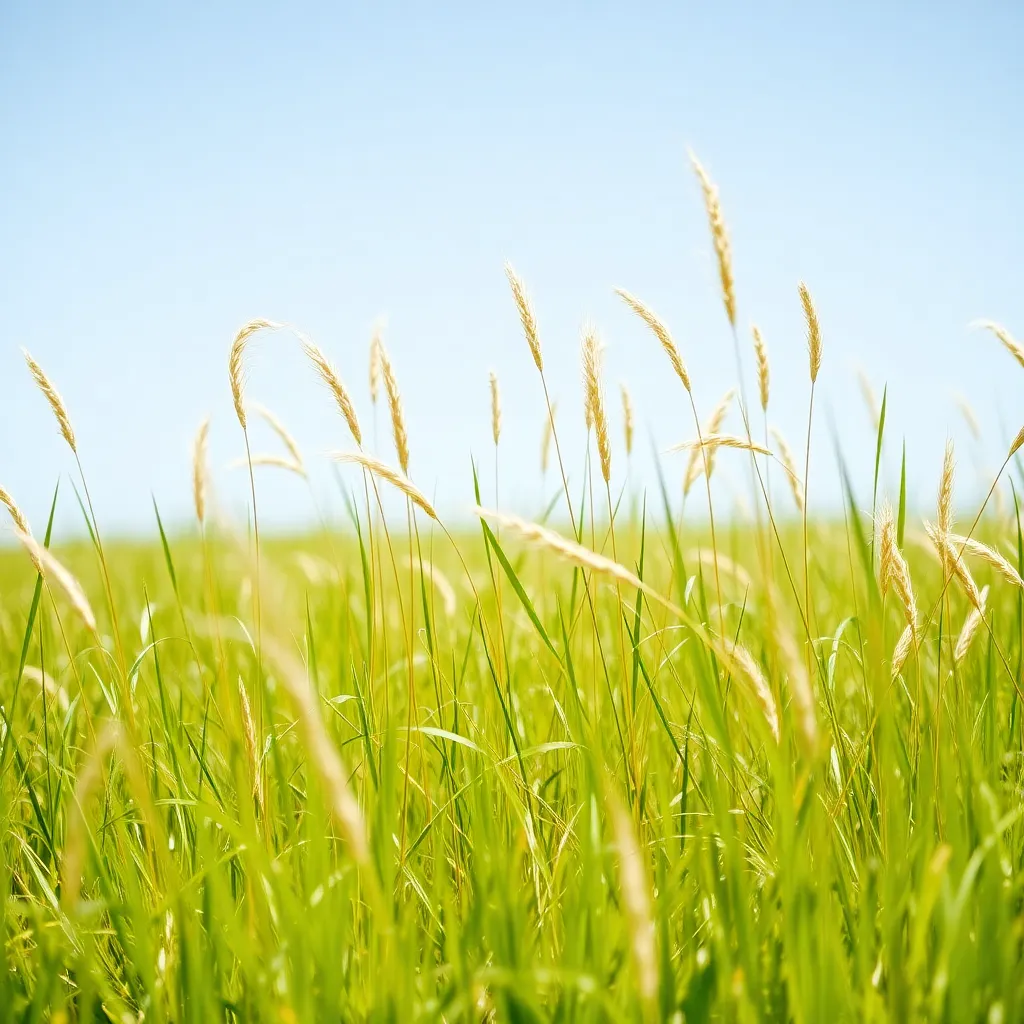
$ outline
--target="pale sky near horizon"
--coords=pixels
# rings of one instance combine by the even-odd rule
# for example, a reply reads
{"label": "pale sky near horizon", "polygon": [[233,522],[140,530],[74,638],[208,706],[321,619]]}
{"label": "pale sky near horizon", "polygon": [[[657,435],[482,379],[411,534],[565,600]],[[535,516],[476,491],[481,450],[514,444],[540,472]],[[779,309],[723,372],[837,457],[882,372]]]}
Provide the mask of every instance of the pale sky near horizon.
{"label": "pale sky near horizon", "polygon": [[[227,353],[235,329],[254,315],[295,323],[322,345],[342,373],[371,434],[366,359],[371,325],[380,315],[407,406],[413,479],[455,520],[471,505],[471,455],[492,483],[487,371],[500,376],[505,420],[500,455],[501,503],[529,514],[540,506],[541,393],[501,268],[509,258],[532,291],[573,480],[578,482],[584,441],[578,367],[580,322],[592,318],[606,339],[607,401],[612,414],[615,483],[624,479],[618,382],[627,380],[637,408],[637,446],[630,471],[635,487],[654,484],[651,450],[694,436],[687,404],[657,344],[612,294],[617,285],[641,295],[670,325],[689,365],[702,417],[736,378],[702,201],[685,155],[692,146],[719,185],[732,241],[744,358],[750,372],[749,323],[762,326],[772,361],[771,416],[801,454],[809,381],[796,282],[806,279],[818,305],[825,341],[812,461],[813,501],[834,509],[836,476],[827,421],[837,424],[861,494],[869,499],[874,440],[855,377],[858,364],[889,397],[888,480],[894,481],[905,436],[912,496],[930,503],[947,434],[956,440],[965,504],[1024,420],[1024,369],[971,321],[988,316],[1023,338],[1024,5],[1012,3],[718,4],[209,4],[42,4],[5,0],[0,16],[0,478],[40,528],[57,478],[65,477],[59,522],[65,536],[82,529],[67,477],[74,465],[19,355],[24,344],[50,374],[69,406],[100,523],[110,533],[152,531],[152,494],[169,522],[186,524],[190,515],[190,442],[202,415],[213,415],[211,459],[218,491],[232,508],[245,509],[245,475],[225,468],[243,449],[228,390]],[[342,506],[322,452],[352,443],[291,337],[276,334],[253,345],[247,393],[275,409],[304,446],[321,504],[340,517]],[[301,482],[267,469],[258,476],[260,519],[280,530],[310,524],[314,508]],[[719,488],[746,485],[743,455],[721,455]],[[957,393],[972,403],[984,433],[975,442],[955,403]],[[277,450],[266,430],[254,430],[254,450]],[[664,455],[666,475],[678,478],[682,457]],[[382,414],[380,452],[394,462]]]}

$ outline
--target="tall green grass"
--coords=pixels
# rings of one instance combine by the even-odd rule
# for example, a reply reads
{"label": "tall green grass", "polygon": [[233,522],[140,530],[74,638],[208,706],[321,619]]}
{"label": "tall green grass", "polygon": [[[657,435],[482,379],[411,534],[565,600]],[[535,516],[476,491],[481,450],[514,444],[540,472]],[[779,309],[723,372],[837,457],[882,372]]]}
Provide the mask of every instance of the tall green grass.
{"label": "tall green grass", "polygon": [[[83,625],[51,572],[42,577],[21,551],[0,553],[0,1021],[772,1021],[1024,1020],[1022,628],[1024,547],[1017,519],[987,504],[939,527],[942,556],[906,507],[905,469],[891,518],[881,510],[878,468],[886,434],[881,404],[871,496],[854,494],[839,451],[847,507],[843,519],[798,515],[812,453],[788,476],[769,456],[704,447],[703,473],[725,458],[750,463],[751,523],[679,515],[674,477],[644,495],[602,479],[598,459],[569,468],[554,434],[559,482],[536,517],[561,533],[561,548],[528,526],[489,517],[451,534],[420,505],[386,518],[382,474],[354,475],[347,528],[288,541],[237,532],[207,513],[202,530],[167,533],[156,509],[152,545],[102,544],[90,502],[82,500],[87,542],[54,548],[98,611],[96,632]],[[743,443],[769,433],[742,395]],[[472,467],[478,504],[495,488],[491,473]],[[546,397],[535,322],[522,315]],[[906,558],[915,605],[908,608],[897,552]],[[53,511],[37,535],[52,544]],[[594,350],[590,388],[603,386]],[[1011,459],[995,479],[1010,487]],[[64,484],[53,505],[75,499]]]}

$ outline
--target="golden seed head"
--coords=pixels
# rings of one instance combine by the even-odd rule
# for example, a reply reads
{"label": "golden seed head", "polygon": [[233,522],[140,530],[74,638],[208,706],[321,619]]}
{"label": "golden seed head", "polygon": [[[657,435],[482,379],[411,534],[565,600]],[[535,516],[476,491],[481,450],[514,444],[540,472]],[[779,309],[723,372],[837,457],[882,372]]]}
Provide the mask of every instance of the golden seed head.
{"label": "golden seed head", "polygon": [[491,371],[489,375],[489,381],[491,405],[491,421],[493,442],[497,447],[499,441],[501,426],[501,409],[498,379],[495,372]]}
{"label": "golden seed head", "polygon": [[529,298],[522,282],[509,262],[505,262],[505,273],[511,287],[526,339],[538,371],[543,372],[543,361],[535,318]]}
{"label": "golden seed head", "polygon": [[1023,426],[1014,439],[1010,447],[1008,454],[1008,458],[1013,456],[1024,444],[1024,428]]}
{"label": "golden seed head", "polygon": [[379,347],[383,380],[388,400],[394,443],[402,472],[407,476],[409,458],[408,439],[400,393],[388,352],[381,343]]}
{"label": "golden seed head", "polygon": [[966,657],[979,625],[982,622],[990,587],[984,586],[980,592],[980,607],[972,607],[965,621],[957,640],[954,651],[954,661],[959,663]]}
{"label": "golden seed head", "polygon": [[588,425],[593,423],[598,449],[602,475],[607,485],[610,480],[611,459],[608,426],[601,381],[602,363],[602,347],[596,329],[585,324],[582,334],[582,358],[585,399],[585,407],[589,415]]}
{"label": "golden seed head", "polygon": [[399,489],[431,518],[439,522],[437,513],[427,498],[415,486],[409,479],[378,459],[363,452],[357,453],[332,453],[332,458],[339,462],[356,464]]}
{"label": "golden seed head", "polygon": [[263,318],[256,318],[243,325],[234,337],[229,354],[229,376],[234,406],[238,420],[243,430],[248,426],[244,401],[244,385],[245,377],[244,354],[251,337],[260,330],[277,328],[283,325]]}
{"label": "golden seed head", "polygon": [[[715,445],[711,445],[706,448],[699,441],[696,446],[689,449],[691,453],[684,478],[684,497],[688,492],[706,469],[709,478],[713,470]],[[735,389],[729,389],[714,408],[701,431],[701,440],[709,436],[718,435],[735,394]]]}
{"label": "golden seed head", "polygon": [[373,329],[370,346],[369,381],[371,400],[374,405],[378,402],[381,371],[382,321],[378,320]]}
{"label": "golden seed head", "polygon": [[5,506],[17,530],[30,535],[31,531],[27,519],[17,505],[12,497],[7,490],[0,486],[0,504]]}
{"label": "golden seed head", "polygon": [[557,401],[551,405],[549,414],[545,416],[541,447],[541,466],[542,474],[546,474],[548,466],[551,443],[553,438],[553,423],[557,410]]}
{"label": "golden seed head", "polygon": [[620,387],[623,411],[623,423],[625,447],[627,458],[631,455],[633,445],[634,427],[634,412],[631,397],[627,387],[624,383],[620,383]]}
{"label": "golden seed head", "polygon": [[[304,339],[303,350],[312,363],[317,374],[322,382],[329,390],[357,445],[362,445],[361,429],[350,397],[337,372],[321,349],[310,341]],[[297,457],[295,461],[302,464],[301,457]]]}
{"label": "golden seed head", "polygon": [[804,282],[799,283],[799,292],[807,327],[807,339],[809,358],[810,377],[812,384],[816,381],[820,367],[822,350],[822,341],[819,321],[809,290]]}
{"label": "golden seed head", "polygon": [[660,343],[669,358],[674,370],[687,392],[691,392],[691,382],[687,370],[676,345],[664,323],[644,304],[634,296],[622,289],[616,289],[616,292],[637,316],[644,321]]}
{"label": "golden seed head", "polygon": [[712,182],[695,155],[691,151],[690,159],[701,186],[715,250],[717,258],[724,304],[730,324],[735,328],[736,316],[736,307],[730,245],[722,211],[717,187]]}
{"label": "golden seed head", "polygon": [[769,399],[769,392],[770,376],[767,350],[758,326],[752,325],[752,330],[757,366],[759,393],[762,410],[766,412]]}
{"label": "golden seed head", "polygon": [[986,320],[976,321],[975,326],[981,327],[990,331],[1004,346],[1023,368],[1024,366],[1024,346],[1019,342],[1002,326],[994,322]]}
{"label": "golden seed head", "polygon": [[57,421],[61,434],[73,453],[77,455],[77,449],[76,440],[68,412],[61,396],[40,366],[27,350],[22,348],[23,355],[34,381],[45,397]]}
{"label": "golden seed head", "polygon": [[210,421],[208,416],[201,422],[195,437],[193,447],[193,492],[195,512],[199,523],[203,524],[205,520],[206,500],[208,439]]}
{"label": "golden seed head", "polygon": [[96,620],[87,598],[79,582],[56,558],[47,548],[40,544],[29,534],[17,529],[14,534],[28,552],[37,570],[45,577],[56,582],[64,592],[72,606],[89,630],[95,634],[97,630]]}
{"label": "golden seed head", "polygon": [[953,443],[951,439],[947,439],[944,455],[943,467],[938,496],[937,528],[940,534],[949,534],[952,528],[952,513],[954,478],[955,465]]}
{"label": "golden seed head", "polygon": [[908,624],[901,634],[894,649],[891,661],[891,673],[893,680],[897,677],[902,669],[913,647],[915,636],[914,628]]}

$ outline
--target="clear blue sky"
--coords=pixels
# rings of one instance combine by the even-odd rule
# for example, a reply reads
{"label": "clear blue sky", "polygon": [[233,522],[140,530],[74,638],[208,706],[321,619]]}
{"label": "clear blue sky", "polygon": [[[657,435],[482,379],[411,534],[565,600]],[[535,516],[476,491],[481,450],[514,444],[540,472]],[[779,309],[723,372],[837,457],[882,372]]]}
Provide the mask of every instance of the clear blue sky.
{"label": "clear blue sky", "polygon": [[[1024,419],[1024,373],[990,336],[967,328],[976,317],[993,317],[1023,337],[1024,7],[1017,3],[356,5],[42,4],[6,0],[0,15],[0,477],[39,525],[55,481],[73,467],[18,350],[29,347],[65,394],[101,522],[109,532],[150,530],[152,492],[170,520],[185,522],[190,512],[190,440],[202,415],[213,414],[212,459],[224,501],[244,508],[244,478],[224,468],[243,448],[230,401],[225,363],[233,331],[253,315],[295,322],[331,354],[369,421],[366,369],[370,325],[380,314],[407,403],[414,479],[453,515],[468,508],[470,453],[490,465],[487,372],[496,368],[504,390],[503,490],[508,506],[535,509],[542,410],[539,388],[501,272],[508,257],[530,285],[572,464],[579,466],[583,438],[578,365],[579,323],[594,318],[607,340],[608,399],[616,424],[615,474],[622,480],[617,381],[628,380],[637,406],[636,482],[651,481],[650,433],[661,447],[694,434],[680,393],[655,342],[613,297],[614,285],[636,291],[668,320],[685,354],[704,413],[733,381],[733,358],[698,188],[685,162],[692,146],[719,183],[733,244],[741,325],[761,324],[772,356],[774,417],[800,451],[808,378],[796,282],[809,281],[826,335],[816,461],[831,464],[826,414],[838,422],[862,483],[869,478],[872,439],[853,371],[858,364],[890,389],[891,475],[905,434],[915,494],[930,499],[947,432],[958,440],[964,496]],[[253,347],[248,393],[274,408],[304,444],[326,506],[340,506],[318,453],[350,442],[290,337],[275,336]],[[261,518],[281,528],[310,521],[310,500],[300,484],[267,470],[260,476]],[[952,399],[959,391],[973,402],[986,436],[973,443]],[[723,455],[722,486],[745,483],[744,466]],[[68,488],[61,521],[68,532],[81,523]],[[833,500],[827,473],[815,498]]]}

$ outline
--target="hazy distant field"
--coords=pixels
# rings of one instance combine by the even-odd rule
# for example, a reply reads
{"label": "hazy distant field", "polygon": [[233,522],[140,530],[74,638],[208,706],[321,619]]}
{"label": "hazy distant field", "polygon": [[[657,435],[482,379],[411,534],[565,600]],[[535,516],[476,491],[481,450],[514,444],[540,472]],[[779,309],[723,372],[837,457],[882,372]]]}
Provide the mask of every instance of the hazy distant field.
{"label": "hazy distant field", "polygon": [[[871,1020],[1012,1021],[1024,1018],[1024,731],[1021,696],[1024,551],[1015,510],[1017,437],[985,509],[958,506],[951,447],[931,510],[907,510],[902,494],[846,493],[846,516],[820,519],[803,507],[806,452],[771,435],[771,372],[806,377],[809,415],[819,363],[829,355],[809,292],[800,287],[810,347],[806,365],[774,368],[764,346],[735,335],[741,361],[757,368],[758,389],[733,397],[743,429],[724,436],[719,411],[691,406],[685,354],[646,306],[625,295],[679,382],[680,432],[697,446],[666,464],[662,489],[623,493],[620,469],[632,437],[611,436],[598,339],[583,337],[583,393],[558,415],[586,417],[593,441],[586,465],[565,465],[554,433],[544,455],[552,505],[528,521],[493,514],[495,451],[501,468],[500,403],[495,392],[493,437],[480,439],[479,527],[449,535],[404,470],[416,437],[406,437],[399,386],[380,340],[371,347],[373,397],[395,438],[370,455],[341,379],[311,342],[306,352],[340,413],[334,445],[354,452],[349,527],[286,542],[257,536],[259,493],[276,472],[303,472],[303,456],[281,427],[277,465],[254,476],[255,520],[233,529],[220,520],[208,486],[203,432],[195,447],[195,525],[142,545],[121,546],[91,517],[87,464],[56,386],[38,366],[32,372],[72,452],[91,541],[46,550],[47,522],[20,523],[21,548],[0,551],[0,1021],[534,1021]],[[716,522],[706,475],[727,458],[749,478],[750,521]],[[274,325],[256,320],[238,332],[228,363],[241,436],[255,412],[244,391],[247,340]],[[728,242],[713,186],[704,182],[728,321],[736,320]],[[522,286],[509,270],[515,302],[544,395],[543,339]],[[406,494],[408,513],[383,519],[381,494]],[[1004,331],[1001,341],[1023,363],[1021,347]],[[66,478],[57,501],[77,501]],[[834,456],[813,451],[810,472]],[[887,443],[881,405],[877,449]]]}

